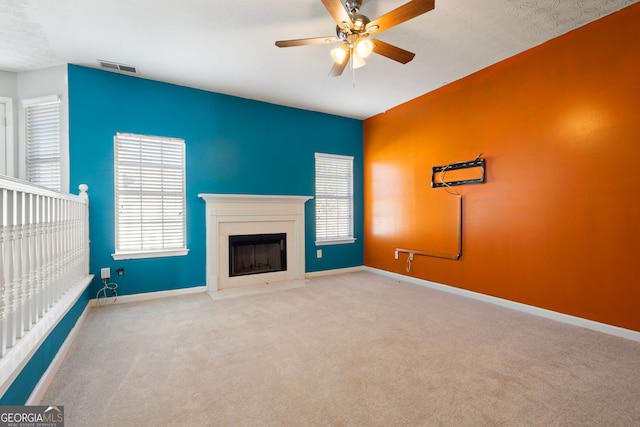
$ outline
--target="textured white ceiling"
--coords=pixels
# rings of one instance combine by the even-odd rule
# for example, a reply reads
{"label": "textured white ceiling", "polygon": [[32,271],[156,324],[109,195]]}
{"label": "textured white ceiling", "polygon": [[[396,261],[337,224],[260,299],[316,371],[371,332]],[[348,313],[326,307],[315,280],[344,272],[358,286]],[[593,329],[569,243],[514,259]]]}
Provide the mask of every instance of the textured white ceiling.
{"label": "textured white ceiling", "polygon": [[[340,78],[327,77],[332,64],[329,54],[331,45],[278,48],[273,45],[276,40],[335,35],[335,23],[319,0],[11,0],[0,0],[0,70],[18,72],[67,63],[99,68],[98,59],[136,66],[143,77],[279,104],[362,119],[372,116],[625,7],[639,0],[437,0],[434,10],[377,35],[379,39],[417,53],[413,61],[403,65],[378,55],[368,57],[366,66],[352,73],[348,68]],[[408,0],[364,0],[360,13],[373,19],[403,4]]]}

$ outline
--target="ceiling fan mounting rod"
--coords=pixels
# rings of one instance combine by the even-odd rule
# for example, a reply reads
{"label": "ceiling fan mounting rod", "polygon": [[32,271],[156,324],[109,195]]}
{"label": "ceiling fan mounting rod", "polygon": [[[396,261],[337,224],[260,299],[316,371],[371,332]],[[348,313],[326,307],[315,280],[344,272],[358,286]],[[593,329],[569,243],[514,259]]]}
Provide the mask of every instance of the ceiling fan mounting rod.
{"label": "ceiling fan mounting rod", "polygon": [[345,6],[351,15],[352,14],[358,13],[359,9],[360,8],[362,4],[362,0],[348,0],[345,2]]}
{"label": "ceiling fan mounting rod", "polygon": [[350,35],[354,34],[366,37],[368,34],[367,26],[370,22],[370,20],[367,16],[357,13],[357,9],[353,9],[349,14],[350,22],[344,21],[336,26],[336,35],[341,39],[346,40]]}

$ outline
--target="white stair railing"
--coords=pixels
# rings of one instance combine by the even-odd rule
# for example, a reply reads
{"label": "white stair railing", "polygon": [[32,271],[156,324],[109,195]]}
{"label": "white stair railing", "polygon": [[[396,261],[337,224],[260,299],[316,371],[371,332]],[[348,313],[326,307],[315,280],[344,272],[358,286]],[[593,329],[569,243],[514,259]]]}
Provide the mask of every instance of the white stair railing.
{"label": "white stair railing", "polygon": [[46,316],[70,290],[89,276],[89,227],[87,185],[79,185],[80,195],[61,194],[26,182],[0,176],[0,212],[2,216],[0,238],[0,363],[43,319],[47,318],[47,323],[53,322]]}

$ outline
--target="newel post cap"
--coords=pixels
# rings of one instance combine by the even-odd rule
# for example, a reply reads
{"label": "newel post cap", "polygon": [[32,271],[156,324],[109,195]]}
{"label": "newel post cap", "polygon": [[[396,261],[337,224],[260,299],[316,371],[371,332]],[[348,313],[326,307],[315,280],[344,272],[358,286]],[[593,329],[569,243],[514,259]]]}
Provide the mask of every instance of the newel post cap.
{"label": "newel post cap", "polygon": [[88,199],[88,192],[87,194],[88,188],[89,188],[87,184],[81,184],[78,186],[79,192],[80,190],[79,196],[84,198],[87,199]]}

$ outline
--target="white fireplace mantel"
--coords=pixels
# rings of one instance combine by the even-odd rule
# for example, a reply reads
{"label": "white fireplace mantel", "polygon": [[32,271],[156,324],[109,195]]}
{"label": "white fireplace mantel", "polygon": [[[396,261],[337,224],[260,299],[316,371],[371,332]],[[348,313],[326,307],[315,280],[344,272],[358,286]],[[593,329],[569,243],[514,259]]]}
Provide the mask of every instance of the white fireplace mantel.
{"label": "white fireplace mantel", "polygon": [[[225,288],[304,279],[305,273],[305,202],[314,197],[310,196],[216,194],[198,194],[206,203],[206,274],[208,291],[216,291]],[[236,277],[229,277],[228,268],[228,236],[236,234],[254,234],[282,232],[287,234],[287,271],[282,271]]]}

